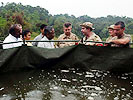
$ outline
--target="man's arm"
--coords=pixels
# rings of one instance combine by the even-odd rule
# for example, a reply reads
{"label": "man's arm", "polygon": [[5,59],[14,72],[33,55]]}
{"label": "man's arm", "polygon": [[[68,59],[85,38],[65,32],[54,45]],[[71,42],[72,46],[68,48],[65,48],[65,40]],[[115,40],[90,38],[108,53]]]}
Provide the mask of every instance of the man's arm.
{"label": "man's arm", "polygon": [[130,42],[130,39],[127,37],[123,39],[119,39],[113,40],[110,42],[117,44],[124,44],[124,45]]}

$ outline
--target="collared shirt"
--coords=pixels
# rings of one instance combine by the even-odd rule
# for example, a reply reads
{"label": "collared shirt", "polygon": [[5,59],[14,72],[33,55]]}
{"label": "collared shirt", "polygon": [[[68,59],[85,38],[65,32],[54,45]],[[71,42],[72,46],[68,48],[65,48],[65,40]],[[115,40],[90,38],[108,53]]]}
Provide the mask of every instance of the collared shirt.
{"label": "collared shirt", "polygon": [[[79,40],[77,36],[73,33],[70,33],[70,36],[65,35],[65,33],[63,34],[61,34],[57,40]],[[63,47],[75,45],[75,42],[58,42],[57,45],[59,48],[63,48]]]}
{"label": "collared shirt", "polygon": [[21,38],[17,38],[10,34],[5,38],[6,39],[2,42],[4,43],[17,42],[19,43],[4,44],[3,45],[3,49],[5,49],[17,47],[22,46],[22,42],[18,42],[18,41],[22,41],[22,39]]}
{"label": "collared shirt", "polygon": [[[55,48],[54,43],[55,42],[39,42],[37,46],[37,47],[48,48],[50,49]],[[45,36],[40,40],[43,41],[51,41]]]}
{"label": "collared shirt", "polygon": [[90,42],[84,42],[85,41],[89,41],[102,42],[101,38],[93,32],[92,31],[92,35],[90,37],[86,37],[86,36],[83,38],[83,44],[88,45],[96,45],[98,43]]}
{"label": "collared shirt", "polygon": [[[44,36],[44,34],[43,36],[41,32],[39,35],[34,38],[34,41],[40,41]],[[37,46],[38,44],[38,42],[33,42],[32,44],[33,46]]]}

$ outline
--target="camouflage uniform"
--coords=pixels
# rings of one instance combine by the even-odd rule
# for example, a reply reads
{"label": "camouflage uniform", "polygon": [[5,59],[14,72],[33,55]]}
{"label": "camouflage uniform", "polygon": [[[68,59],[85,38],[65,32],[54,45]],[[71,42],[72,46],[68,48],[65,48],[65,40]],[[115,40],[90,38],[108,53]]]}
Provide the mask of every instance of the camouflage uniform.
{"label": "camouflage uniform", "polygon": [[117,36],[111,37],[113,36],[111,36],[107,38],[106,41],[107,42],[111,42],[113,40],[117,39]]}
{"label": "camouflage uniform", "polygon": [[83,39],[83,43],[83,44],[88,45],[96,45],[100,43],[88,42],[84,42],[85,41],[91,41],[102,42],[102,41],[98,35],[97,35],[93,32],[91,36],[87,38],[86,35]]}
{"label": "camouflage uniform", "polygon": [[[106,40],[107,43],[109,43],[113,40],[115,40],[119,37],[116,36],[112,37],[113,36],[109,36]],[[117,45],[113,44],[109,44],[106,46],[110,46],[115,47]]]}
{"label": "camouflage uniform", "polygon": [[[75,34],[71,33],[70,32],[70,36],[66,36],[65,33],[63,34],[61,34],[57,40],[79,40],[77,36]],[[75,45],[75,42],[58,42],[57,45],[59,48],[63,48],[63,47]]]}

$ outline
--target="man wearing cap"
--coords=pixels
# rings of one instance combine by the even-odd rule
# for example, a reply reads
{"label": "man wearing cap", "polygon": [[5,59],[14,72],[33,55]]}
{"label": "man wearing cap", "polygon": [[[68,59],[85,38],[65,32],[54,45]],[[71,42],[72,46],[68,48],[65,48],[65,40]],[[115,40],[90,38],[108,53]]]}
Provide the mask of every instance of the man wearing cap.
{"label": "man wearing cap", "polygon": [[[22,26],[19,24],[15,24],[10,27],[9,32],[10,34],[7,36],[3,42],[4,43],[9,43],[11,44],[3,44],[3,49],[14,48],[14,47],[18,47],[22,45],[22,42],[18,42],[23,40],[20,38],[20,36],[22,33]],[[17,42],[15,43],[10,43],[11,42]],[[20,28],[20,26],[21,26],[21,27]]]}
{"label": "man wearing cap", "polygon": [[[35,40],[33,41],[40,41],[44,36],[44,30],[47,25],[43,24],[40,26],[40,29],[41,33],[33,39]],[[38,44],[38,42],[33,42],[32,44],[33,46],[37,46]]]}
{"label": "man wearing cap", "polygon": [[117,37],[114,32],[114,25],[110,25],[108,28],[109,35],[110,35],[106,40],[106,42],[110,42],[112,40],[117,38]]}
{"label": "man wearing cap", "polygon": [[[79,40],[77,36],[73,33],[71,32],[72,28],[72,27],[71,23],[67,22],[66,22],[63,27],[64,34],[61,34],[57,40]],[[57,45],[59,48],[63,48],[63,47],[75,45],[75,42],[58,42]]]}
{"label": "man wearing cap", "polygon": [[[86,22],[82,24],[79,25],[82,27],[81,32],[86,36],[82,39],[83,43],[83,44],[88,45],[97,45],[100,43],[94,43],[97,42],[102,42],[102,41],[98,35],[97,35],[93,32],[91,31],[95,28],[93,28],[93,24],[90,22]],[[94,42],[84,42],[86,41],[96,41]]]}
{"label": "man wearing cap", "polygon": [[129,43],[131,43],[131,35],[127,34],[124,33],[125,29],[125,25],[123,21],[119,21],[115,24],[114,29],[114,34],[116,34],[117,38],[118,39],[112,40],[110,42],[115,44],[116,47],[130,47]]}
{"label": "man wearing cap", "polygon": [[[114,32],[114,26],[116,25],[112,24],[114,25],[110,25],[108,28],[108,31],[110,36],[106,39],[106,43],[108,43],[113,40],[117,39],[117,37],[115,33]],[[114,47],[116,45],[112,44],[106,44],[103,46],[110,46]]]}
{"label": "man wearing cap", "polygon": [[45,31],[44,29],[44,34],[45,34],[43,38],[42,37],[41,41],[49,41],[47,42],[39,42],[37,46],[37,47],[48,48],[50,49],[55,48],[54,42],[50,42],[50,39],[51,41],[54,37],[54,32],[55,34],[54,28],[50,26],[46,26]]}

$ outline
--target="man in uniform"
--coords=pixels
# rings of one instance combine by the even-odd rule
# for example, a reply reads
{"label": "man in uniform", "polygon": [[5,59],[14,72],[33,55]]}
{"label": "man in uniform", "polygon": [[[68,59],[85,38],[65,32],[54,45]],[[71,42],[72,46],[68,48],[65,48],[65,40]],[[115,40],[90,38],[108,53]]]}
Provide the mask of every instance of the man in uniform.
{"label": "man in uniform", "polygon": [[[94,43],[97,42],[102,42],[101,38],[93,32],[91,31],[95,28],[93,28],[93,24],[90,22],[86,22],[82,24],[79,25],[82,27],[81,31],[83,34],[84,35],[85,35],[82,41],[83,41],[83,45],[84,44],[87,45],[99,45],[100,43]],[[85,41],[96,41],[94,42],[84,42]],[[102,45],[103,44],[101,44],[101,45]]]}
{"label": "man in uniform", "polygon": [[[117,37],[115,33],[114,32],[114,26],[116,25],[110,25],[108,28],[109,35],[110,35],[106,40],[107,43],[108,43],[113,40],[117,39]],[[105,44],[105,46],[112,46],[112,47],[116,45],[113,44]]]}
{"label": "man in uniform", "polygon": [[106,42],[108,42],[112,40],[114,36],[115,37],[116,36],[114,32],[114,26],[116,25],[110,25],[108,28],[109,35],[110,35],[106,40]]}
{"label": "man in uniform", "polygon": [[[73,33],[71,32],[72,28],[72,27],[71,23],[67,22],[66,22],[63,27],[64,33],[65,34],[61,34],[57,40],[79,40],[77,36]],[[59,48],[63,48],[63,47],[75,45],[75,42],[58,42],[57,45]]]}
{"label": "man in uniform", "polygon": [[129,44],[131,41],[131,35],[127,34],[124,33],[125,29],[125,25],[124,22],[120,21],[116,23],[114,27],[114,33],[115,33],[117,37],[118,38],[109,42],[116,44],[114,45],[117,47],[130,47]]}
{"label": "man in uniform", "polygon": [[[33,39],[35,40],[33,41],[39,41],[44,37],[44,33],[45,27],[48,25],[42,24],[40,27],[40,29],[41,33]],[[33,46],[37,46],[38,44],[38,42],[33,42],[32,44]]]}

